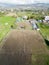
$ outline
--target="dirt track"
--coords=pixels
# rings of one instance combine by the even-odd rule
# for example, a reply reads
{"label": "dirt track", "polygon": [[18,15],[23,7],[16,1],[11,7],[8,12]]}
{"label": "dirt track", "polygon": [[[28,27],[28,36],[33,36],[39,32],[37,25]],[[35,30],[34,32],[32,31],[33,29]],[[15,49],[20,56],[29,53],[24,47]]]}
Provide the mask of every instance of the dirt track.
{"label": "dirt track", "polygon": [[34,54],[38,55],[36,54],[45,54],[46,53],[46,49],[43,38],[42,37],[39,33],[40,32],[35,31],[23,30],[14,30],[10,32],[8,36],[7,34],[7,36],[3,41],[3,45],[0,52],[0,65],[32,65],[31,62],[32,53],[34,56]]}

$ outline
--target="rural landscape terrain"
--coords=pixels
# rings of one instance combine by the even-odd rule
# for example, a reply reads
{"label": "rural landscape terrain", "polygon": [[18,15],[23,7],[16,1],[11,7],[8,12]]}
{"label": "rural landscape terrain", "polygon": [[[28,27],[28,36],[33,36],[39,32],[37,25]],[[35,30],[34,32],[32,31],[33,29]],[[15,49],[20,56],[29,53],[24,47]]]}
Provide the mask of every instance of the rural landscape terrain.
{"label": "rural landscape terrain", "polygon": [[0,65],[49,65],[49,4],[42,3],[38,3],[29,5],[15,5],[3,3],[0,3]]}

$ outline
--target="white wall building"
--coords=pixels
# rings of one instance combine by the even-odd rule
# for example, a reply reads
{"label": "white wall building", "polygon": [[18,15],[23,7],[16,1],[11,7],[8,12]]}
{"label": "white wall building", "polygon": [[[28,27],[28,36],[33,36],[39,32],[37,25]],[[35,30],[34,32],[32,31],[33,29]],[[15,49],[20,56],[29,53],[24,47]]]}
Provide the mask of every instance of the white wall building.
{"label": "white wall building", "polygon": [[45,16],[45,21],[49,21],[49,16]]}

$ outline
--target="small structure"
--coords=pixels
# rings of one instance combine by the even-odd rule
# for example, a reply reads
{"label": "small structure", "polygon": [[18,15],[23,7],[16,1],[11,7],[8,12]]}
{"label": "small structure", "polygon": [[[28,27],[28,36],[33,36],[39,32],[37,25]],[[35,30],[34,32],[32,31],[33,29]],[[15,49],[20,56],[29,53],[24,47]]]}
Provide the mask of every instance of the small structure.
{"label": "small structure", "polygon": [[38,20],[38,22],[42,23],[43,21],[42,20]]}
{"label": "small structure", "polygon": [[28,17],[27,16],[23,16],[23,19],[27,20]]}
{"label": "small structure", "polygon": [[32,26],[34,30],[40,30],[37,24],[36,23],[32,23]]}
{"label": "small structure", "polygon": [[33,19],[30,19],[29,22],[32,26],[33,29],[36,30],[40,30],[38,27],[37,23],[36,25],[37,21]]}
{"label": "small structure", "polygon": [[16,22],[23,22],[23,18],[21,17],[17,17],[16,20]]}
{"label": "small structure", "polygon": [[45,20],[48,24],[49,22],[49,16],[45,16]]}
{"label": "small structure", "polygon": [[48,21],[49,21],[49,16],[45,16],[45,20]]}
{"label": "small structure", "polygon": [[32,23],[36,23],[38,22],[34,19],[30,19],[29,21],[32,25]]}

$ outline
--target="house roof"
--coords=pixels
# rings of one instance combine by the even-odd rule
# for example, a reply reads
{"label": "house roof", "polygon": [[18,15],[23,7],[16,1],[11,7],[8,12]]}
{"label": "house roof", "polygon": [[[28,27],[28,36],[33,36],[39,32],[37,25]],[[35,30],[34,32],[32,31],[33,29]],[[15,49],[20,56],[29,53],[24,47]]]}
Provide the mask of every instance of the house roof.
{"label": "house roof", "polygon": [[16,22],[20,22],[23,21],[23,18],[19,17],[16,19]]}
{"label": "house roof", "polygon": [[23,16],[24,19],[27,19],[27,16]]}
{"label": "house roof", "polygon": [[45,20],[49,20],[49,16],[45,16]]}
{"label": "house roof", "polygon": [[36,23],[38,22],[34,19],[32,19],[28,20],[32,22],[30,23]]}

